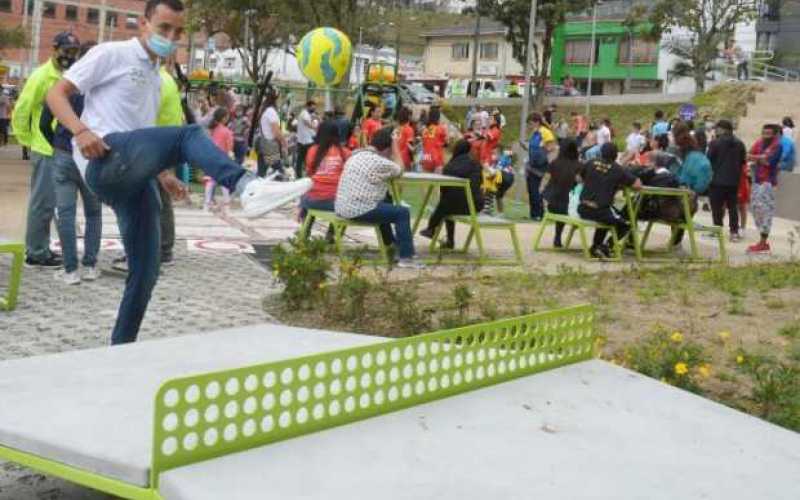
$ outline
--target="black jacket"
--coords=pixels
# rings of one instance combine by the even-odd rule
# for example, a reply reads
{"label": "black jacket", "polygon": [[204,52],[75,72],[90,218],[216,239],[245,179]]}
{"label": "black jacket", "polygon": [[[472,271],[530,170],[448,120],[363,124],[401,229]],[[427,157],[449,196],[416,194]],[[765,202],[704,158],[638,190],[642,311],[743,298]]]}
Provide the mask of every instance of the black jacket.
{"label": "black jacket", "polygon": [[563,158],[559,158],[549,165],[548,170],[551,176],[544,192],[544,197],[550,206],[561,212],[566,212],[569,202],[569,194],[576,183],[576,176],[582,168],[581,163],[577,160],[570,160]]}
{"label": "black jacket", "polygon": [[708,152],[708,157],[711,163],[713,174],[711,184],[713,186],[726,187],[738,187],[744,164],[746,160],[747,151],[743,143],[739,139],[732,135],[724,135],[719,138],[710,144]]}
{"label": "black jacket", "polygon": [[[470,154],[464,154],[459,156],[452,158],[443,169],[443,174],[461,178],[469,179],[473,200],[478,211],[482,209],[484,205],[483,195],[481,190],[482,178],[482,170],[480,165],[474,160]],[[441,193],[440,205],[455,210],[451,213],[461,213],[459,209],[463,210],[466,214],[467,202],[463,188],[443,187]]]}

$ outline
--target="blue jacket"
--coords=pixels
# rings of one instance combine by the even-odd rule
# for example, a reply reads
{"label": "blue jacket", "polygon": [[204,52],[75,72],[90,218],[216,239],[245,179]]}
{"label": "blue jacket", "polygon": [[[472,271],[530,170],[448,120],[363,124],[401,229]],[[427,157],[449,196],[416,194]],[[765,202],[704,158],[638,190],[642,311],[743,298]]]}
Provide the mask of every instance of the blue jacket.
{"label": "blue jacket", "polygon": [[780,170],[792,172],[794,168],[796,160],[796,153],[794,141],[790,138],[782,135],[781,142],[781,157],[779,163]]}
{"label": "blue jacket", "polygon": [[680,183],[688,187],[697,194],[703,194],[708,190],[712,177],[712,171],[710,162],[706,155],[699,151],[690,151],[686,156],[677,173],[677,176]]}

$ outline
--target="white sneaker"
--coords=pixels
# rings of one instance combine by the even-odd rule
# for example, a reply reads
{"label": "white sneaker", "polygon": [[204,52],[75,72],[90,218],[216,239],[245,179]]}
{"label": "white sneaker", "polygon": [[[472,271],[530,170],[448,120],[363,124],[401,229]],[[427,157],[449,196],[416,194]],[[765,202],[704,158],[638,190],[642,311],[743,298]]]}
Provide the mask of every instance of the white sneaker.
{"label": "white sneaker", "polygon": [[397,268],[414,269],[423,269],[426,267],[424,263],[414,258],[408,258],[404,259],[399,259],[397,262]]}
{"label": "white sneaker", "polygon": [[67,272],[63,269],[56,272],[54,276],[58,280],[62,281],[68,285],[75,285],[80,284],[81,278],[77,271]]}
{"label": "white sneaker", "polygon": [[294,182],[276,182],[263,179],[254,179],[247,184],[241,196],[241,201],[245,218],[256,218],[302,196],[312,188],[312,180],[306,177]]}
{"label": "white sneaker", "polygon": [[100,278],[100,271],[94,266],[85,266],[82,273],[81,278],[86,281],[94,281]]}

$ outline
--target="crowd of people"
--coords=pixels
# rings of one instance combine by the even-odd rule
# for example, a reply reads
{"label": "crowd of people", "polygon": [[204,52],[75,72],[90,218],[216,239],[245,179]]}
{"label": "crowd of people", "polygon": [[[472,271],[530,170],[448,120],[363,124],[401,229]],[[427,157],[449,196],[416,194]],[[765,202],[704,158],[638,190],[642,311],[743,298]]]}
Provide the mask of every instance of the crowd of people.
{"label": "crowd of people", "polygon": [[[625,212],[614,207],[615,193],[625,187],[637,189],[647,185],[662,187],[685,187],[692,191],[692,216],[697,209],[697,198],[707,199],[702,208],[711,211],[714,225],[722,226],[727,212],[730,241],[735,243],[743,240],[749,208],[760,236],[759,240],[747,248],[748,253],[770,252],[769,237],[776,208],[775,193],[780,171],[792,171],[795,165],[794,124],[790,117],[785,117],[781,124],[764,124],[761,136],[749,149],[735,136],[733,122],[723,119],[714,122],[710,116],[704,116],[701,124],[676,118],[667,121],[662,111],[656,111],[651,125],[646,128],[634,122],[624,142],[624,151],[618,150],[611,120],[605,119],[597,124],[589,124],[585,118],[573,112],[567,132],[563,133],[563,121],[548,119],[536,112],[529,117],[530,140],[528,144],[529,157],[526,170],[532,219],[539,220],[545,208],[554,213],[576,216],[616,227],[620,240],[629,232],[629,225]],[[686,219],[683,210],[675,199],[648,199],[639,217],[678,222]],[[594,257],[609,257],[613,249],[603,229],[596,231],[591,251]],[[675,252],[682,253],[682,231],[677,231],[671,243]],[[560,248],[563,225],[557,224],[554,245]]]}
{"label": "crowd of people", "polygon": [[[186,198],[187,188],[175,175],[174,168],[187,164],[205,171],[204,208],[226,210],[232,197],[240,198],[245,217],[256,217],[298,198],[301,216],[308,210],[328,210],[343,218],[380,225],[383,242],[393,249],[398,267],[423,268],[416,255],[408,206],[389,197],[389,182],[409,171],[437,173],[468,179],[474,207],[490,214],[503,213],[503,199],[518,174],[512,152],[501,147],[506,120],[500,109],[470,108],[460,132],[447,125],[438,106],[416,116],[406,107],[388,112],[380,102],[368,102],[362,120],[350,120],[339,107],[319,114],[315,100],[307,100],[296,115],[275,89],[269,86],[258,113],[219,88],[192,109],[171,72],[173,55],[186,23],[181,0],[148,0],[137,39],[83,46],[73,33],[61,33],[54,38],[52,57],[30,75],[14,106],[11,120],[18,142],[30,150],[32,167],[26,239],[26,266],[61,269],[56,277],[71,285],[101,277],[96,268],[102,230],[101,203],[115,211],[125,253],[117,264],[128,273],[111,343],[134,342],[161,268],[173,260],[174,218],[171,201]],[[733,125],[724,119],[714,123],[707,116],[700,125],[675,119],[669,122],[658,111],[650,128],[634,122],[622,152],[617,149],[613,124],[607,118],[596,124],[576,112],[562,118],[554,105],[528,116],[524,175],[528,191],[531,220],[541,220],[547,210],[613,225],[622,239],[630,224],[614,205],[616,191],[626,186],[637,190],[642,186],[687,187],[698,196],[708,196],[715,225],[721,226],[727,210],[732,241],[740,241],[749,204],[761,237],[748,251],[767,252],[779,171],[794,168],[794,123],[764,125],[762,136],[748,151],[733,134]],[[471,208],[463,189],[443,188],[433,214],[420,235],[431,239],[445,226],[444,248],[454,248],[455,228],[447,216],[468,214]],[[643,207],[642,217],[680,220],[682,208],[665,202]],[[83,257],[79,263],[75,227],[77,195],[81,196],[86,221]],[[591,254],[607,258],[611,251],[605,230],[595,232]],[[50,250],[49,227],[54,216],[63,255]],[[250,149],[256,153],[255,173],[245,165]],[[215,188],[222,189],[222,205],[214,203]],[[563,227],[558,225],[554,243],[560,247]],[[678,231],[672,243],[679,249],[682,236]]]}

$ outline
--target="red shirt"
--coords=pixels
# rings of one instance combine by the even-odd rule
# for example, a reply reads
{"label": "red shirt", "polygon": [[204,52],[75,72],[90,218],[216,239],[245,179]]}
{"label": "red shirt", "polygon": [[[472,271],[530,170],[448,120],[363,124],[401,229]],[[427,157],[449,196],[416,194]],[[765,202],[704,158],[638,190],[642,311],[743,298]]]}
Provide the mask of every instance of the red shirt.
{"label": "red shirt", "polygon": [[338,185],[343,169],[345,162],[350,157],[350,152],[347,148],[331,147],[316,169],[313,167],[318,145],[313,145],[308,151],[306,157],[306,164],[307,173],[312,180],[312,187],[306,195],[313,200],[335,200]]}
{"label": "red shirt", "polygon": [[480,161],[481,165],[486,165],[491,164],[493,154],[500,142],[502,135],[500,128],[492,126],[485,134],[485,140],[482,141],[480,153]]}
{"label": "red shirt", "polygon": [[362,126],[362,131],[365,138],[366,142],[365,146],[370,146],[373,136],[383,127],[382,121],[372,118],[368,118],[363,121]]}
{"label": "red shirt", "polygon": [[211,132],[211,138],[215,145],[226,154],[230,153],[233,149],[234,137],[232,132],[228,127],[223,124],[218,124]]}
{"label": "red shirt", "polygon": [[413,142],[415,134],[414,129],[408,124],[406,124],[401,126],[399,135],[397,139],[397,146],[403,166],[409,170],[412,166],[412,162],[411,143]]}
{"label": "red shirt", "polygon": [[447,132],[443,125],[432,125],[426,127],[422,133],[423,156],[421,161],[421,165],[423,169],[430,172],[444,165],[444,148],[447,143]]}

